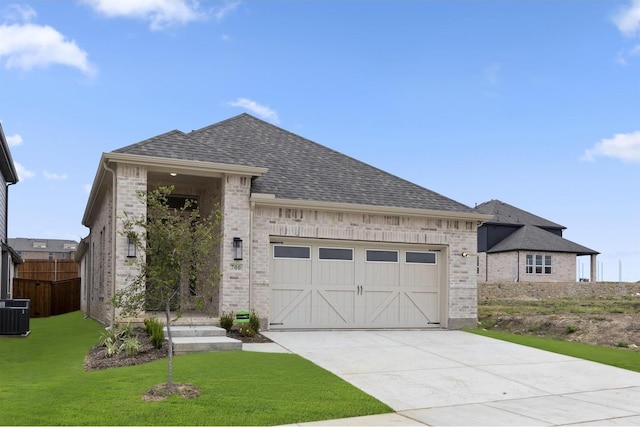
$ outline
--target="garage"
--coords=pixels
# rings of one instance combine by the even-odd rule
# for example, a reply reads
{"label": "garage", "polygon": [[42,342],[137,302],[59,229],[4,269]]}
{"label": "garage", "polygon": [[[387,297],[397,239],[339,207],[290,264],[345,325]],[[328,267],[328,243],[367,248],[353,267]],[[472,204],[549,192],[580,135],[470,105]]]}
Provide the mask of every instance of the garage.
{"label": "garage", "polygon": [[307,239],[296,239],[281,241],[272,240],[270,247],[270,329],[392,328],[412,328],[441,327],[441,315],[446,312],[444,286],[446,282],[446,247],[437,246],[385,244],[376,242],[326,241]]}

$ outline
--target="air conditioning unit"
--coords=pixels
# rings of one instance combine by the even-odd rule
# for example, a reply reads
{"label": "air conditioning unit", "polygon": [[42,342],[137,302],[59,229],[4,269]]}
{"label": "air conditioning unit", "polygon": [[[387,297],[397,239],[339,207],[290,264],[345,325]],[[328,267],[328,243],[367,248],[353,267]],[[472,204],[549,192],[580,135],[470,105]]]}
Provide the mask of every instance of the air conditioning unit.
{"label": "air conditioning unit", "polygon": [[11,300],[0,300],[0,335],[6,335],[25,336],[29,335],[30,331],[29,321],[30,317],[30,299],[13,299]]}

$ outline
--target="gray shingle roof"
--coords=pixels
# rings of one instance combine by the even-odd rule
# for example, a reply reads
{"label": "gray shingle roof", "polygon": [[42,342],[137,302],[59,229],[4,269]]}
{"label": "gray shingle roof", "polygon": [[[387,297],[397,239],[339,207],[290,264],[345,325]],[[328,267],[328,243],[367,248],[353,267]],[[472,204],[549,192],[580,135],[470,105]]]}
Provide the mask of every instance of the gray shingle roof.
{"label": "gray shingle roof", "polygon": [[423,209],[461,213],[476,213],[472,208],[297,135],[246,114],[242,114],[187,134],[175,130],[114,151],[121,153],[226,164],[268,168],[268,172],[252,182],[252,193],[274,194],[277,198]]}
{"label": "gray shingle roof", "polygon": [[489,253],[506,252],[520,250],[569,253],[575,253],[578,255],[585,255],[598,254],[598,252],[573,242],[533,225],[524,225],[487,251]]}
{"label": "gray shingle roof", "polygon": [[475,210],[480,213],[494,215],[492,220],[487,221],[487,223],[509,224],[532,225],[545,228],[549,228],[566,229],[566,227],[550,221],[538,216],[498,200],[492,200],[476,206]]}

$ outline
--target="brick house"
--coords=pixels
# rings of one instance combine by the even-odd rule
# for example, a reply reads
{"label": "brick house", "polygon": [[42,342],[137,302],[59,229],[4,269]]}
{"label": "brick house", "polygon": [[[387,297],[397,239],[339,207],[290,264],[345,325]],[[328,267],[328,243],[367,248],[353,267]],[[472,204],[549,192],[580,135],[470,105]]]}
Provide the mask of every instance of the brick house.
{"label": "brick house", "polygon": [[[209,310],[216,316],[222,311],[255,310],[269,329],[464,327],[477,325],[475,259],[465,255],[476,250],[478,224],[490,218],[462,204],[246,114],[242,114],[187,134],[176,130],[103,154],[81,223],[90,228],[90,234],[82,241],[77,255],[82,263],[82,305],[87,314],[106,325],[119,315],[107,304],[116,289],[123,288],[133,272],[127,264],[127,239],[116,232],[123,227],[118,218],[124,212],[137,215],[145,213],[145,206],[137,201],[134,191],[174,184],[174,196],[196,199],[204,216],[218,203],[223,214],[219,246],[219,266],[222,276]],[[243,253],[235,252],[239,243]]]}
{"label": "brick house", "polygon": [[23,260],[74,260],[78,242],[73,240],[53,239],[21,238],[9,238],[9,245],[20,255]]}
{"label": "brick house", "polygon": [[590,282],[596,282],[596,259],[598,252],[568,240],[562,237],[565,227],[498,200],[492,200],[476,206],[475,210],[479,213],[492,215],[493,219],[487,221],[478,228],[477,282],[497,282],[501,281],[518,282],[571,282],[576,281],[577,256],[590,256]]}
{"label": "brick house", "polygon": [[12,281],[14,274],[15,264],[22,262],[17,253],[12,249],[8,243],[8,217],[9,189],[10,185],[16,184],[19,179],[4,132],[0,124],[0,182],[2,190],[0,190],[0,244],[1,248],[0,265],[0,299],[6,299],[11,297],[12,291]]}

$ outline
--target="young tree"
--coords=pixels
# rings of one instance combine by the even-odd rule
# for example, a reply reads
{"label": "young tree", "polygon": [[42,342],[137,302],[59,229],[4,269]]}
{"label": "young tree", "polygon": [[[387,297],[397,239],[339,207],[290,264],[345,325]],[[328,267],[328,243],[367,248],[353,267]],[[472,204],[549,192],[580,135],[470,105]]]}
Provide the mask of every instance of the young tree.
{"label": "young tree", "polygon": [[219,278],[216,260],[219,226],[221,215],[219,208],[214,208],[209,215],[203,217],[195,200],[181,200],[185,204],[175,207],[170,197],[175,187],[169,186],[146,192],[137,191],[138,200],[147,206],[146,216],[132,217],[125,212],[122,218],[123,227],[121,234],[129,238],[136,246],[141,255],[129,261],[137,267],[137,274],[129,280],[128,286],[115,292],[112,302],[122,315],[135,317],[141,311],[163,311],[165,316],[168,340],[168,362],[167,385],[172,386],[173,362],[173,346],[171,330],[172,312],[178,319],[183,308],[196,306],[201,309],[210,298]]}

